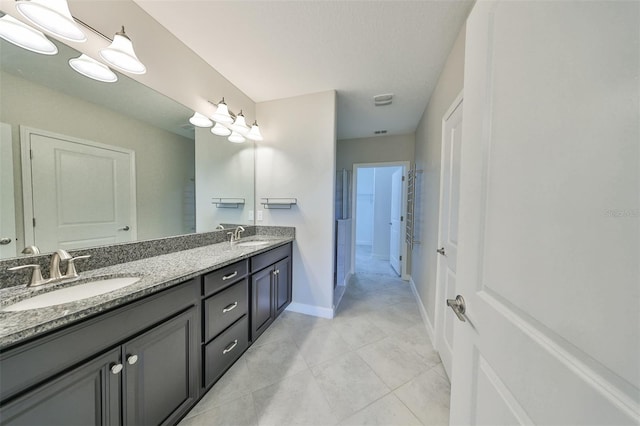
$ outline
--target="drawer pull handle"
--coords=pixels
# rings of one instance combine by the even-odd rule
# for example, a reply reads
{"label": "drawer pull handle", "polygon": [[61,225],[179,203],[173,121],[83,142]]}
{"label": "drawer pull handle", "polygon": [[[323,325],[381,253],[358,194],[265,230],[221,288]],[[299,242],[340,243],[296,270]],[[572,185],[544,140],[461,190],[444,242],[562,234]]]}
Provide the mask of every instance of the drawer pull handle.
{"label": "drawer pull handle", "polygon": [[239,274],[237,273],[239,272],[235,271],[234,272],[228,275],[223,276],[222,279],[224,281],[233,278]]}
{"label": "drawer pull handle", "polygon": [[237,301],[225,307],[222,311],[224,313],[226,313],[233,310],[234,309],[238,306],[238,302]]}
{"label": "drawer pull handle", "polygon": [[227,352],[231,352],[237,345],[238,341],[237,338],[234,342],[225,348],[222,353],[224,354],[222,355],[229,353]]}
{"label": "drawer pull handle", "polygon": [[124,366],[120,363],[119,363],[111,366],[110,370],[112,374],[116,375],[118,374],[122,371],[123,367]]}

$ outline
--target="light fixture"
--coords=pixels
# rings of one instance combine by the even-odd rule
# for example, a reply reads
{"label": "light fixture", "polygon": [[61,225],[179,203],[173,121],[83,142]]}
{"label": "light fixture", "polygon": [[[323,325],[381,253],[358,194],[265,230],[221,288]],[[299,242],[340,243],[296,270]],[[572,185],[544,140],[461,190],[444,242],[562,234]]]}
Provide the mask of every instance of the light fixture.
{"label": "light fixture", "polygon": [[41,32],[27,25],[7,14],[0,18],[0,37],[17,46],[33,52],[48,55],[53,55],[57,54],[58,50],[55,44],[51,41]]}
{"label": "light fixture", "polygon": [[69,64],[72,69],[85,76],[98,81],[105,82],[116,82],[118,79],[117,75],[105,65],[82,53],[79,57],[70,59]]}
{"label": "light fixture", "polygon": [[17,0],[16,5],[17,10],[26,18],[35,25],[61,38],[72,41],[83,42],[87,40],[85,33],[78,27],[71,14],[66,0]]}
{"label": "light fixture", "polygon": [[233,131],[227,140],[233,143],[241,143],[245,142],[246,139],[239,133],[235,131]]}
{"label": "light fixture", "polygon": [[263,136],[262,136],[258,126],[257,121],[254,121],[254,122],[249,133],[245,136],[249,139],[255,141],[261,141],[263,140]]}
{"label": "light fixture", "polygon": [[100,56],[108,63],[116,68],[125,72],[136,74],[142,74],[146,73],[146,67],[140,61],[135,54],[131,40],[126,34],[123,25],[122,30],[116,33],[110,46],[100,50]]}
{"label": "light fixture", "polygon": [[212,117],[214,121],[218,123],[225,124],[232,123],[234,119],[230,116],[227,105],[225,102],[223,97],[221,101],[217,104],[217,108],[215,112]]}
{"label": "light fixture", "polygon": [[246,135],[249,131],[249,127],[247,126],[245,118],[241,110],[233,123],[230,127],[232,130],[242,135]]}
{"label": "light fixture", "polygon": [[210,127],[214,124],[213,123],[210,119],[203,115],[197,112],[195,112],[193,116],[189,118],[189,122],[195,126],[205,128]]}
{"label": "light fixture", "polygon": [[211,133],[212,133],[219,136],[228,136],[232,133],[231,130],[219,123],[216,123],[214,127],[211,129]]}

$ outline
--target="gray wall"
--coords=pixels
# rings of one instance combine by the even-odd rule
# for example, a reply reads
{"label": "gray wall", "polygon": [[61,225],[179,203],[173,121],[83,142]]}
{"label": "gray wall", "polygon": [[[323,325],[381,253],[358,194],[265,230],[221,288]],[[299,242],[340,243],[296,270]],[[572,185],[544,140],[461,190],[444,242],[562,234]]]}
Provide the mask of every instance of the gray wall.
{"label": "gray wall", "polygon": [[375,163],[384,162],[413,161],[414,157],[415,137],[414,133],[405,135],[383,136],[364,138],[339,140],[337,144],[336,161],[336,170],[346,169],[352,171],[354,163]]}
{"label": "gray wall", "polygon": [[421,241],[421,245],[415,245],[412,253],[411,276],[433,327],[435,315],[436,271],[436,251],[438,244],[438,235],[442,132],[442,118],[463,88],[464,74],[464,52],[466,27],[463,26],[450,53],[431,98],[416,131],[415,142],[415,159],[417,170],[423,170],[422,175],[418,175],[418,190],[416,206],[416,219],[417,239]]}
{"label": "gray wall", "polygon": [[185,229],[183,217],[183,195],[187,184],[194,176],[194,145],[193,141],[120,114],[92,103],[69,96],[8,73],[2,72],[0,76],[0,91],[2,98],[0,105],[0,121],[10,124],[12,128],[16,205],[16,224],[20,250],[24,241],[20,155],[19,124],[60,134],[130,149],[136,151],[136,176],[138,240],[181,234],[190,231]]}

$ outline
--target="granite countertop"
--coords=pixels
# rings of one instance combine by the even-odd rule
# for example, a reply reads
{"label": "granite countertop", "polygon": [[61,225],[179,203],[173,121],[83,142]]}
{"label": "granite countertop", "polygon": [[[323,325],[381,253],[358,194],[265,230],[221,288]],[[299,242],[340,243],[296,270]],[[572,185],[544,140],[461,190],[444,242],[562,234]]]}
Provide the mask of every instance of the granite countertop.
{"label": "granite countertop", "polygon": [[[238,261],[287,243],[293,241],[293,237],[277,237],[261,236],[247,238],[242,240],[264,240],[269,244],[251,247],[232,246],[228,242],[215,244],[115,265],[80,273],[79,278],[33,288],[18,286],[0,290],[0,350],[9,347],[40,334],[138,299]],[[3,308],[14,303],[39,294],[97,279],[105,279],[122,276],[132,276],[141,277],[138,282],[115,291],[101,295],[59,305],[16,312],[1,312]]]}

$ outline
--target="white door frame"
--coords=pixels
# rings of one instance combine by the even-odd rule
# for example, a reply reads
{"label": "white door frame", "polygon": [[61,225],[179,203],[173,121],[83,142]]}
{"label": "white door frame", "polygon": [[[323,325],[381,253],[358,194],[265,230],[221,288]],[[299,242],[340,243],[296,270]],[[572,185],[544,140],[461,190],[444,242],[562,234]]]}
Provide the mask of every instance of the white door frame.
{"label": "white door frame", "polygon": [[0,220],[0,238],[10,238],[11,242],[7,244],[0,246],[0,258],[17,257],[17,231],[15,221],[14,173],[13,160],[13,149],[12,130],[9,124],[0,122],[0,149],[0,180],[2,184],[0,191],[0,202],[2,209]]}
{"label": "white door frame", "polygon": [[35,235],[32,221],[34,216],[33,207],[32,176],[30,145],[31,135],[36,134],[51,138],[55,138],[96,148],[105,149],[123,153],[129,155],[130,161],[130,180],[135,183],[131,185],[130,196],[130,202],[131,210],[130,214],[131,240],[133,241],[137,240],[137,217],[136,188],[135,151],[123,148],[61,134],[21,125],[20,130],[21,159],[22,171],[23,210],[24,230],[24,246],[35,245]]}
{"label": "white door frame", "polygon": [[[434,337],[433,341],[434,349],[438,350],[437,344],[439,335],[444,332],[444,322],[443,313],[445,310],[445,290],[443,287],[444,282],[442,276],[445,272],[441,266],[441,262],[436,262],[436,283],[435,304]],[[438,248],[442,247],[442,241],[443,237],[441,231],[443,216],[444,194],[444,181],[443,177],[445,156],[444,150],[441,150],[441,162],[439,208],[438,237]],[[461,91],[447,110],[442,119],[441,141],[444,146],[446,122],[463,101],[463,91]]]}
{"label": "white door frame", "polygon": [[[392,167],[401,167],[405,177],[410,167],[410,161],[399,161],[395,162],[365,163],[353,163],[352,195],[352,216],[353,220],[352,229],[351,258],[351,275],[355,274],[356,238],[357,216],[357,173],[358,169],[363,168]],[[402,271],[401,278],[406,281],[410,280],[409,272],[407,268],[407,253],[408,253],[406,241],[403,237],[406,233],[407,182],[405,178],[402,187],[402,199],[401,214],[406,219],[402,221],[401,229],[402,251],[401,249],[402,259]]]}

